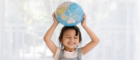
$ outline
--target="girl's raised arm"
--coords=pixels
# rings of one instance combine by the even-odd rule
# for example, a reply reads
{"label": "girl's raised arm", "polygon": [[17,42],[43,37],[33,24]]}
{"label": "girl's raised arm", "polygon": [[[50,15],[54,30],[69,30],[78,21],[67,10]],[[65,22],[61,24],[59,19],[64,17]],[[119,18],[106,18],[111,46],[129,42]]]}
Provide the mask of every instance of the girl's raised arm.
{"label": "girl's raised arm", "polygon": [[82,22],[81,23],[83,27],[86,31],[90,37],[91,38],[91,42],[90,42],[86,45],[83,47],[82,48],[82,54],[84,55],[94,48],[99,42],[99,39],[91,29],[87,27],[89,26],[86,25],[86,14],[84,12],[84,18]]}
{"label": "girl's raised arm", "polygon": [[54,55],[55,55],[57,48],[57,47],[51,40],[52,35],[56,27],[59,23],[56,19],[55,16],[55,11],[52,15],[54,23],[52,25],[46,33],[44,37],[44,40],[46,44],[53,54]]}

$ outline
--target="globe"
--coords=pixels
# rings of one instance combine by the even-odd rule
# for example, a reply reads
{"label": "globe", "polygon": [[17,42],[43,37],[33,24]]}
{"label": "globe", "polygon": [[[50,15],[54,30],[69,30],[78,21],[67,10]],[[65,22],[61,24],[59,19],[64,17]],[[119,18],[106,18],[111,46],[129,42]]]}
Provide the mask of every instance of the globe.
{"label": "globe", "polygon": [[60,23],[66,26],[74,26],[81,22],[83,20],[84,12],[81,6],[74,2],[73,2],[67,1],[69,2],[65,2],[59,5],[56,10],[55,13],[55,17],[59,23]]}

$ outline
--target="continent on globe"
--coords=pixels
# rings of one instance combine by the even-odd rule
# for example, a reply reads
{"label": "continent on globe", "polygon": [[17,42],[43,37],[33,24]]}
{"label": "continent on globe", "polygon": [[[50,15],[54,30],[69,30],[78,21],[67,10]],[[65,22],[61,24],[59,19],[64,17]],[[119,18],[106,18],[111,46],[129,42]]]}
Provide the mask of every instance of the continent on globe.
{"label": "continent on globe", "polygon": [[65,2],[61,4],[57,7],[55,14],[55,16],[59,23],[60,23],[66,26],[72,26],[76,25],[82,21],[83,20],[84,12],[81,6],[74,2]]}
{"label": "continent on globe", "polygon": [[71,3],[65,3],[62,5],[58,6],[57,10],[56,11],[57,13],[61,15],[67,10],[68,10],[68,8],[70,4]]}
{"label": "continent on globe", "polygon": [[67,22],[68,24],[77,22],[73,19],[69,19]]}

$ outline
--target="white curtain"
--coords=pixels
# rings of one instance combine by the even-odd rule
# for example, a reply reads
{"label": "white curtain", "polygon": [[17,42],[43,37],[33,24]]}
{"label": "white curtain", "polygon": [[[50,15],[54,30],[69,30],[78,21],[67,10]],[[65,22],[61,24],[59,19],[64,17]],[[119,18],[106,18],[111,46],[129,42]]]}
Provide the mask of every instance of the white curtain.
{"label": "white curtain", "polygon": [[[84,60],[140,60],[140,8],[140,0],[0,0],[0,60],[53,60],[52,58],[52,54],[46,45],[43,39],[44,36],[46,32],[52,24],[53,22],[52,18],[52,14],[55,10],[59,4],[63,3],[65,1],[72,1],[77,3],[82,6],[83,9],[87,16],[87,24],[92,30],[99,38],[100,39],[100,43],[92,50],[84,56]],[[63,25],[59,24],[56,28],[52,37],[52,41],[59,47],[58,38],[60,31],[63,26]],[[81,46],[85,46],[90,40],[90,38],[86,32],[82,27],[80,23],[77,26],[79,27],[82,33],[82,37],[83,41]]]}

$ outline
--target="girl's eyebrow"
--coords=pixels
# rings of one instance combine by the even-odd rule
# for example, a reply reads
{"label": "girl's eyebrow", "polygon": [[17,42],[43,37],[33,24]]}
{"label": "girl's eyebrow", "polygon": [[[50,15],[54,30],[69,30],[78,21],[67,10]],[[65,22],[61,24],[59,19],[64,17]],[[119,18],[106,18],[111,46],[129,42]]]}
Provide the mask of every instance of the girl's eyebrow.
{"label": "girl's eyebrow", "polygon": [[67,35],[64,36],[71,36],[67,34]]}

